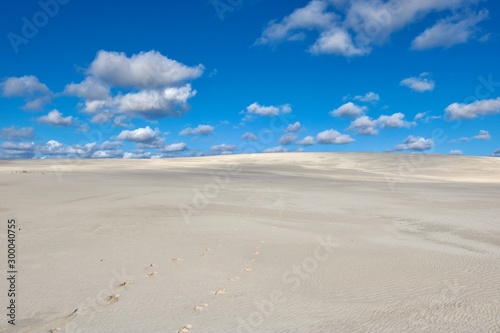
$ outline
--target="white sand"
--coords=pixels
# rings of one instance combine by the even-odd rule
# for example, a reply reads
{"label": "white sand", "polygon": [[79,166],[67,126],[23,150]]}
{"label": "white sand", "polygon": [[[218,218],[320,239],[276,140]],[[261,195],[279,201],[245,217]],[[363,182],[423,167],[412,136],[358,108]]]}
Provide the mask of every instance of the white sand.
{"label": "white sand", "polygon": [[[0,161],[1,268],[0,281],[1,307],[0,332],[212,332],[500,332],[500,159],[465,157],[379,154],[303,154],[296,153],[229,156],[164,160]],[[16,329],[6,323],[6,219],[14,217],[18,220],[18,308]]]}

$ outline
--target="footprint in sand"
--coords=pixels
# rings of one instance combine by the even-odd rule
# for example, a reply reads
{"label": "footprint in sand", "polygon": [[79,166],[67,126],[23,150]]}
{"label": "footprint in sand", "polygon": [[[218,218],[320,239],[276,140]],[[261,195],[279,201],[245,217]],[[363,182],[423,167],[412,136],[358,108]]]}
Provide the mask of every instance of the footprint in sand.
{"label": "footprint in sand", "polygon": [[194,310],[197,312],[201,312],[204,311],[205,308],[208,307],[208,304],[206,303],[200,306],[195,306]]}
{"label": "footprint in sand", "polygon": [[149,269],[152,268],[157,267],[159,266],[153,263],[149,265],[144,269]]}
{"label": "footprint in sand", "polygon": [[50,333],[54,333],[59,332],[63,329],[59,327],[56,328],[52,329],[48,332]]}
{"label": "footprint in sand", "polygon": [[207,256],[209,251],[210,251],[210,248],[209,248],[205,249],[205,251],[200,255],[204,256]]}
{"label": "footprint in sand", "polygon": [[126,281],[119,283],[118,286],[119,288],[131,285],[131,281]]}
{"label": "footprint in sand", "polygon": [[157,275],[159,273],[155,271],[148,274],[149,277],[153,277]]}
{"label": "footprint in sand", "polygon": [[253,263],[257,260],[254,259],[251,259],[250,258],[249,263]]}
{"label": "footprint in sand", "polygon": [[73,318],[75,317],[82,312],[85,308],[79,309],[81,308],[78,308],[76,309],[70,314],[65,317],[68,318]]}
{"label": "footprint in sand", "polygon": [[230,278],[228,280],[229,282],[233,282],[238,280],[241,278],[237,276],[236,277]]}
{"label": "footprint in sand", "polygon": [[219,289],[213,294],[216,295],[224,295],[226,293],[226,289],[221,289],[223,288]]}
{"label": "footprint in sand", "polygon": [[191,331],[192,325],[190,324],[188,324],[186,325],[179,330],[178,329],[178,333],[189,333]]}
{"label": "footprint in sand", "polygon": [[252,272],[252,268],[246,268],[245,267],[244,272]]}
{"label": "footprint in sand", "polygon": [[112,304],[118,302],[120,296],[119,294],[115,294],[113,295],[107,296],[105,299],[105,300],[108,304]]}
{"label": "footprint in sand", "polygon": [[260,253],[261,252],[257,251],[253,254],[256,256],[260,255]]}

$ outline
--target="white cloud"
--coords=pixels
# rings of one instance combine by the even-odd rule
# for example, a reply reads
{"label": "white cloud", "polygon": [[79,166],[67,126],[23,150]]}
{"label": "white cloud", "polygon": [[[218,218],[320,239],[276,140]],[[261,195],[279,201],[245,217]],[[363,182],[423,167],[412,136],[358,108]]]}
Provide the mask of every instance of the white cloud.
{"label": "white cloud", "polygon": [[74,83],[68,84],[65,88],[64,93],[76,96],[89,101],[100,100],[107,100],[110,96],[110,92],[108,87],[103,84],[99,81],[92,77],[87,77],[85,80],[78,84]]}
{"label": "white cloud", "polygon": [[194,67],[190,67],[169,58],[155,51],[143,52],[127,57],[125,53],[111,52],[100,50],[88,70],[89,74],[105,83],[109,86],[120,87],[154,89],[179,84],[186,81],[195,79],[201,76],[204,70],[203,64]]}
{"label": "white cloud", "polygon": [[118,135],[116,139],[118,140],[134,142],[139,144],[143,144],[146,148],[162,146],[163,138],[161,138],[161,133],[158,128],[154,130],[147,126],[144,128],[140,128],[133,130],[124,130]]}
{"label": "white cloud", "polygon": [[353,131],[359,134],[368,135],[374,135],[378,134],[378,129],[379,127],[383,129],[390,128],[408,128],[417,124],[413,122],[404,121],[405,115],[401,113],[395,113],[391,115],[382,115],[377,119],[374,120],[367,116],[363,116],[358,118],[351,122],[350,126],[348,128],[349,131]]}
{"label": "white cloud", "polygon": [[346,30],[335,28],[330,30],[323,32],[313,45],[310,47],[309,51],[314,54],[329,54],[340,55],[348,57],[365,55],[371,52],[371,48],[364,46],[356,46],[350,34]]}
{"label": "white cloud", "polygon": [[401,128],[405,127],[408,128],[415,124],[416,123],[411,123],[404,120],[405,116],[404,114],[400,113],[394,113],[393,115],[389,116],[385,115],[381,115],[378,119],[376,124],[382,128]]}
{"label": "white cloud", "polygon": [[64,117],[63,118],[62,113],[55,109],[48,113],[48,115],[38,118],[37,121],[43,123],[54,126],[63,126],[67,127],[73,125],[73,118],[72,116]]}
{"label": "white cloud", "polygon": [[178,134],[182,136],[191,135],[208,135],[213,133],[214,131],[214,127],[210,125],[200,125],[195,128],[188,127],[188,128],[182,130],[182,131]]}
{"label": "white cloud", "polygon": [[377,121],[372,119],[367,116],[362,116],[352,121],[348,129],[350,131],[354,131],[358,133],[359,134],[370,135],[374,135],[378,134],[378,130],[376,129],[377,123]]}
{"label": "white cloud", "polygon": [[486,141],[491,139],[491,137],[490,133],[486,130],[480,130],[478,135],[474,136],[473,139],[477,140],[481,140]]}
{"label": "white cloud", "polygon": [[129,152],[125,152],[123,155],[123,159],[146,159],[157,158],[160,156],[153,155],[151,152],[147,151],[140,150],[136,150],[136,151]]}
{"label": "white cloud", "polygon": [[[130,118],[138,117],[150,120],[155,120],[167,117],[178,117],[186,113],[190,108],[188,101],[198,93],[187,81],[195,79],[201,76],[204,69],[202,65],[190,67],[168,58],[155,51],[143,52],[128,57],[123,53],[111,52],[100,50],[87,71],[87,77],[79,84],[72,83],[66,86],[64,93],[77,96],[84,99],[84,112],[94,115],[92,122],[101,123],[109,121],[124,114]],[[110,88],[125,88],[125,92],[118,90],[113,97],[110,92]]]}
{"label": "white cloud", "polygon": [[422,73],[417,77],[410,77],[405,79],[400,82],[400,85],[405,86],[415,91],[420,92],[432,91],[435,87],[435,82],[431,79],[429,78],[429,74],[427,73]]}
{"label": "white cloud", "polygon": [[279,153],[288,152],[288,149],[285,148],[281,146],[278,146],[274,147],[268,148],[262,151],[264,153]]}
{"label": "white cloud", "polygon": [[450,150],[449,154],[451,155],[455,155],[460,156],[458,155],[463,155],[463,152],[460,150]]}
{"label": "white cloud", "polygon": [[313,136],[307,136],[301,140],[298,141],[294,144],[306,146],[310,146],[316,144],[316,141],[315,141]]}
{"label": "white cloud", "polygon": [[[271,20],[255,44],[263,44],[274,45],[284,41],[291,41],[304,40],[310,35],[318,36],[309,49],[310,53],[321,54],[334,54],[349,57],[366,55],[370,53],[373,47],[384,44],[394,32],[402,29],[434,12],[449,12],[454,13],[460,10],[466,11],[470,5],[470,0],[443,0],[439,1],[427,0],[385,0],[356,0],[352,1],[334,0],[312,0],[305,6],[297,9],[280,20]],[[472,26],[474,21],[472,18],[469,22],[463,22],[463,26]],[[456,28],[456,31],[468,30]],[[434,34],[439,29],[435,28]]]}
{"label": "white cloud", "polygon": [[434,141],[431,139],[426,139],[422,137],[417,137],[409,135],[405,140],[403,144],[401,144],[397,145],[394,149],[398,151],[406,150],[417,151],[423,151],[431,149],[434,145]]}
{"label": "white cloud", "polygon": [[168,145],[158,151],[165,152],[176,152],[183,151],[187,149],[187,144],[183,142],[179,142],[181,143],[176,143]]}
{"label": "white cloud", "polygon": [[2,128],[0,131],[0,138],[1,140],[12,141],[32,140],[35,136],[34,129],[31,127],[27,127],[17,128],[13,126],[6,128]]}
{"label": "white cloud", "polygon": [[35,155],[35,144],[32,142],[22,142],[16,143],[6,141],[8,142],[3,142],[0,146],[0,158],[12,159],[33,158]]}
{"label": "white cloud", "polygon": [[263,116],[270,116],[268,117],[276,116],[280,114],[286,114],[291,112],[292,108],[287,104],[280,106],[263,106],[256,102],[247,107],[247,111],[249,114]]}
{"label": "white cloud", "polygon": [[423,119],[429,112],[420,112],[422,113],[417,113],[414,118],[415,122],[417,120]]}
{"label": "white cloud", "polygon": [[101,158],[105,157],[110,158],[121,157],[124,153],[118,148],[122,146],[122,143],[118,142],[111,142],[107,141],[101,144],[98,144],[94,142],[83,145],[73,145],[71,146],[65,145],[55,140],[50,140],[45,143],[37,144],[25,142],[20,143],[4,142],[0,147],[0,157],[5,158],[44,158],[48,156],[60,158]]}
{"label": "white cloud", "polygon": [[491,115],[500,113],[500,97],[496,99],[479,100],[469,104],[455,103],[448,106],[445,110],[446,118],[450,120],[461,119],[471,119],[475,118],[480,115]]}
{"label": "white cloud", "polygon": [[289,133],[285,134],[280,138],[278,143],[281,145],[289,145],[293,143],[297,137],[298,136],[293,133]]}
{"label": "white cloud", "polygon": [[380,101],[380,95],[374,92],[369,92],[364,95],[357,95],[352,99],[357,100],[363,102],[376,102]]}
{"label": "white cloud", "polygon": [[496,149],[495,152],[494,150],[490,156],[495,157],[500,157],[500,148]]}
{"label": "white cloud", "polygon": [[257,137],[254,134],[250,132],[248,132],[244,133],[241,137],[241,139],[249,141],[257,141]]}
{"label": "white cloud", "polygon": [[425,30],[423,33],[416,37],[412,43],[412,49],[421,50],[439,47],[449,48],[450,47],[459,44],[463,44],[476,37],[476,33],[478,29],[476,25],[488,17],[488,10],[483,10],[476,14],[471,13],[465,17],[460,17],[454,16],[439,21],[433,26]]}
{"label": "white cloud", "polygon": [[173,117],[180,116],[189,110],[188,99],[196,95],[196,90],[193,90],[190,84],[180,87],[171,87],[158,90],[143,90],[136,93],[129,93],[122,96],[117,96],[113,102],[117,107],[117,111],[133,116],[140,116],[147,119],[159,119],[169,116]]}
{"label": "white cloud", "polygon": [[298,132],[300,130],[301,126],[300,121],[299,123],[298,121],[293,124],[289,124],[285,130],[285,132]]}
{"label": "white cloud", "polygon": [[350,118],[355,118],[361,116],[367,109],[367,107],[363,106],[359,106],[351,102],[348,102],[338,108],[331,111],[330,115],[337,117]]}
{"label": "white cloud", "polygon": [[328,130],[318,133],[316,137],[317,142],[321,143],[322,144],[345,144],[350,143],[356,141],[348,135],[339,133],[338,131],[331,129],[332,130]]}
{"label": "white cloud", "polygon": [[223,153],[232,152],[238,149],[237,148],[235,145],[224,144],[220,144],[222,145],[215,145],[210,148],[211,151]]}
{"label": "white cloud", "polygon": [[30,76],[14,77],[7,78],[2,82],[0,84],[0,88],[2,92],[2,96],[10,98],[15,97],[20,97],[24,99],[26,104],[22,107],[25,109],[34,110],[38,110],[50,102],[52,93],[46,85],[40,82],[36,76],[28,75]]}
{"label": "white cloud", "polygon": [[329,27],[336,18],[336,15],[332,12],[327,12],[328,3],[321,0],[313,0],[304,7],[296,9],[289,15],[285,17],[279,22],[271,21],[263,32],[261,37],[256,42],[256,44],[272,44],[280,42],[284,40],[300,40],[303,34],[294,33],[298,30],[304,29],[309,30],[321,30]]}

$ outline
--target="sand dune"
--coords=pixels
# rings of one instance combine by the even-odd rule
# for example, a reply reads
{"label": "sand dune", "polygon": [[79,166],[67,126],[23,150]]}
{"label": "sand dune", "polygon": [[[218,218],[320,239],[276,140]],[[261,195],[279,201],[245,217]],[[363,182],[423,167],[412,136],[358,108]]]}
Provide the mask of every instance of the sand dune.
{"label": "sand dune", "polygon": [[[55,160],[0,161],[0,213],[3,219],[15,218],[18,222],[18,303],[17,324],[14,330],[3,314],[0,320],[0,332],[410,332],[500,332],[500,159],[433,155],[290,153],[151,160]],[[7,282],[3,277],[0,281],[0,293],[7,292]],[[5,228],[0,234],[1,245],[6,243]],[[6,263],[6,249],[2,246],[1,261]]]}

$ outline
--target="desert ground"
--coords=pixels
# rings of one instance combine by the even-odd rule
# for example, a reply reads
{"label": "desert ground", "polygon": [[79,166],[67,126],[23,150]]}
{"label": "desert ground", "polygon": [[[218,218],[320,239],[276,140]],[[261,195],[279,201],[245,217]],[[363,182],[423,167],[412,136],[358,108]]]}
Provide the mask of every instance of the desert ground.
{"label": "desert ground", "polygon": [[[288,153],[146,160],[44,160],[0,161],[0,215],[3,221],[0,236],[0,291],[2,295],[0,332],[316,332],[500,332],[500,158],[405,154],[317,153]],[[17,314],[15,327],[8,324],[6,292],[7,220],[15,218],[17,225]]]}

